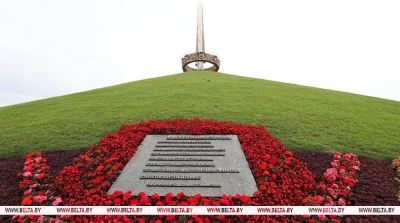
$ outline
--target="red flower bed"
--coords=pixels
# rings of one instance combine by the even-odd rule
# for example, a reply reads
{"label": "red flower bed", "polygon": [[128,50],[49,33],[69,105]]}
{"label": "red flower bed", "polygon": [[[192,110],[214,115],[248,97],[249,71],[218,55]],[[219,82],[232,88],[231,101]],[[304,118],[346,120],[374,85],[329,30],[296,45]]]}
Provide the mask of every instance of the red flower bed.
{"label": "red flower bed", "polygon": [[[313,173],[307,169],[306,164],[294,158],[291,152],[286,150],[284,146],[270,135],[263,127],[253,126],[203,120],[175,119],[177,120],[142,122],[138,124],[122,126],[115,134],[109,134],[100,141],[98,146],[94,146],[87,152],[75,160],[75,164],[64,169],[56,178],[54,182],[56,187],[63,194],[63,204],[67,206],[72,205],[92,206],[103,205],[196,205],[211,205],[215,206],[224,205],[260,205],[264,206],[275,205],[302,205],[302,200],[310,195],[315,185]],[[130,196],[130,193],[115,192],[112,196],[107,194],[108,190],[126,164],[135,153],[142,140],[148,134],[172,134],[205,135],[209,134],[220,135],[232,134],[237,135],[259,189],[252,198],[242,195],[224,196],[220,198],[205,198],[199,194],[195,196],[187,196],[183,194],[149,195],[142,193],[137,196]],[[142,216],[69,216],[66,220],[75,222],[84,221],[136,221],[140,222],[143,220],[156,222],[159,218],[164,222],[184,221],[203,222],[228,221],[271,221],[286,222],[290,221],[290,216]]]}
{"label": "red flower bed", "polygon": [[[311,206],[317,206],[321,205],[328,206],[344,206],[351,203],[349,199],[351,190],[354,186],[358,179],[356,175],[360,168],[360,163],[357,157],[353,154],[345,154],[343,155],[339,152],[334,155],[334,160],[331,164],[332,168],[327,169],[322,177],[322,181],[317,185],[313,195],[306,198],[303,201],[306,205]],[[309,218],[314,221],[318,220],[322,221],[326,219],[325,215],[318,215],[318,216],[310,218],[310,216],[304,216],[305,218]],[[329,219],[333,222],[339,223],[340,221],[337,216],[333,215],[329,215]]]}
{"label": "red flower bed", "polygon": [[[393,160],[392,166],[395,171],[396,171],[396,175],[397,177],[395,178],[398,183],[400,183],[400,157],[397,159]],[[400,201],[400,187],[399,190],[397,194],[398,201]]]}
{"label": "red flower bed", "polygon": [[[19,185],[25,189],[22,205],[42,205],[49,202],[55,205],[61,204],[69,206],[127,205],[182,206],[193,205],[216,206],[224,205],[229,206],[252,205],[258,206],[299,205],[344,205],[349,204],[350,190],[357,181],[357,173],[360,163],[355,155],[336,153],[329,169],[323,174],[321,183],[315,184],[313,174],[307,169],[306,164],[299,161],[262,127],[243,125],[205,120],[179,119],[165,122],[155,121],[143,122],[139,124],[122,126],[116,134],[110,134],[100,140],[99,146],[94,146],[88,151],[74,160],[74,164],[65,168],[56,178],[53,185],[49,175],[49,168],[46,164],[46,159],[42,158],[40,153],[29,154],[22,175],[24,179]],[[180,192],[175,196],[170,193],[161,196],[157,194],[147,195],[143,192],[136,196],[131,196],[131,191],[124,193],[117,191],[110,195],[106,194],[108,190],[126,164],[134,154],[142,140],[149,134],[179,134],[198,135],[213,134],[217,135],[232,134],[237,135],[256,181],[259,191],[254,193],[254,197],[236,194],[232,196],[224,195],[220,198],[206,198],[198,194],[194,196],[187,196]],[[99,222],[103,221],[126,222],[225,222],[261,221],[276,222],[330,221],[339,222],[337,216],[302,216],[308,219],[296,216],[166,216],[66,216],[56,219],[40,216],[14,216],[22,222],[29,221],[53,220],[75,222]],[[61,192],[62,200],[56,196],[56,192]]]}
{"label": "red flower bed", "polygon": [[[26,161],[23,168],[24,172],[19,174],[19,176],[23,176],[23,180],[19,184],[20,189],[24,190],[23,199],[21,203],[24,206],[29,206],[52,205],[57,206],[62,202],[61,198],[54,193],[57,193],[53,185],[52,178],[50,174],[50,167],[46,164],[47,160],[42,157],[41,153],[38,152],[34,153],[27,154]],[[26,215],[17,215],[13,217],[16,221],[21,222],[28,222],[57,221],[52,217],[46,216]]]}

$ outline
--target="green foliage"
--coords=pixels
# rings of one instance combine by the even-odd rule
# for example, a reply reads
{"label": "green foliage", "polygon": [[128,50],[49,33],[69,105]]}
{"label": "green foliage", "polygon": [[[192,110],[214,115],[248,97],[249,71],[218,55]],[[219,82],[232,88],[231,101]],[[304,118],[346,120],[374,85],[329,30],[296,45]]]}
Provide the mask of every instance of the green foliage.
{"label": "green foliage", "polygon": [[90,146],[97,143],[105,134],[114,132],[123,124],[136,123],[142,120],[154,119],[161,120],[176,118],[199,118],[250,124],[262,125],[290,150],[337,152],[335,151],[348,152],[371,157],[392,160],[400,154],[400,102],[328,90],[211,72],[201,71],[173,75],[133,82],[79,93],[0,108],[0,158],[20,154],[24,155],[32,151],[65,150]]}

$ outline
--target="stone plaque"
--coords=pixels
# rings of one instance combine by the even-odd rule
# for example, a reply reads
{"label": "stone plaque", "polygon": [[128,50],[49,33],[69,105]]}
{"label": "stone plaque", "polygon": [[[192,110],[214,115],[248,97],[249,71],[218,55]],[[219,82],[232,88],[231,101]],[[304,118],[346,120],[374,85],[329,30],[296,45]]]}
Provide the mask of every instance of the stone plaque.
{"label": "stone plaque", "polygon": [[136,153],[127,164],[108,192],[110,194],[118,190],[125,192],[131,189],[133,196],[143,191],[148,195],[156,193],[162,196],[170,192],[175,195],[183,191],[187,195],[191,195],[200,194],[205,197],[220,197],[224,194],[232,195],[241,194],[252,196],[257,189],[255,181],[248,166],[248,164],[236,135],[147,135],[139,147]]}

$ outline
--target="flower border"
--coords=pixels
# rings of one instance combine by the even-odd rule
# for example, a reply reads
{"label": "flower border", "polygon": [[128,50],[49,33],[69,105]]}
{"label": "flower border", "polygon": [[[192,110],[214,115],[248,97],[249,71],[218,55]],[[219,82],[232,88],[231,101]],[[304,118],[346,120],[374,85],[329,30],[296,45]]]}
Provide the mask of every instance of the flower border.
{"label": "flower border", "polygon": [[[62,200],[58,194],[53,184],[53,179],[50,174],[50,166],[47,165],[47,160],[43,158],[40,152],[29,153],[26,157],[26,161],[24,164],[23,172],[18,175],[23,177],[23,181],[20,182],[18,186],[24,191],[23,196],[22,203],[21,201],[22,206],[57,206],[61,204]],[[52,222],[59,223],[63,222],[60,217],[29,215],[16,215],[12,217],[18,222]]]}
{"label": "flower border", "polygon": [[[263,127],[195,119],[174,119],[176,120],[142,122],[138,124],[122,126],[115,134],[109,134],[99,141],[98,146],[94,146],[84,154],[74,160],[75,164],[64,169],[54,180],[55,187],[63,194],[63,205],[89,205],[87,206],[104,205],[169,205],[173,206],[178,205],[184,206],[191,205],[209,205],[216,206],[227,205],[231,206],[248,205],[274,206],[279,205],[304,205],[305,201],[312,200],[319,196],[314,193],[315,187],[314,174],[308,170],[306,164],[299,161],[278,141],[272,137]],[[194,196],[187,196],[182,193],[175,195],[169,193],[162,197],[157,194],[148,196],[144,193],[132,197],[130,192],[123,193],[118,190],[111,195],[106,193],[125,165],[135,153],[142,140],[149,134],[160,134],[217,135],[232,134],[237,135],[259,189],[252,198],[244,195],[224,195],[220,198],[206,198],[198,194]],[[97,221],[152,222],[216,222],[245,221],[300,222],[306,219],[297,219],[290,216],[160,216],[65,216],[66,221]],[[343,200],[347,197],[348,193],[344,193],[345,190],[337,190],[341,196],[337,201],[340,206]],[[323,179],[329,183],[332,178],[331,170]],[[356,161],[356,155],[350,154],[342,157],[351,157]],[[329,188],[338,189],[333,183]],[[324,196],[326,201],[331,194],[328,189],[329,195]],[[347,179],[338,177],[334,176],[338,179]],[[338,153],[334,157],[342,155]],[[308,219],[311,223],[314,219]],[[340,164],[340,169],[344,165]],[[349,175],[348,179],[353,179]]]}
{"label": "flower border", "polygon": [[398,159],[394,159],[392,163],[392,166],[395,171],[396,171],[396,175],[395,180],[398,182],[399,186],[398,192],[396,196],[397,196],[398,201],[400,202],[400,156]]}

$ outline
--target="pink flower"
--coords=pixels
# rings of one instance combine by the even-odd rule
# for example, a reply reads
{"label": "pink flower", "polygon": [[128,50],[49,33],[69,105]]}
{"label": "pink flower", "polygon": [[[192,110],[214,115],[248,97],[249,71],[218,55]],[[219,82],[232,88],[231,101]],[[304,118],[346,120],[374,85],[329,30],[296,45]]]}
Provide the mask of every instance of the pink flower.
{"label": "pink flower", "polygon": [[330,188],[327,189],[327,190],[329,194],[334,195],[332,194],[336,194],[335,193],[334,189]]}
{"label": "pink flower", "polygon": [[30,172],[26,172],[22,175],[25,177],[31,177],[32,175],[32,173]]}
{"label": "pink flower", "polygon": [[310,218],[310,215],[300,215],[305,218]]}
{"label": "pink flower", "polygon": [[23,170],[26,171],[31,171],[34,169],[32,167],[28,166],[24,166]]}
{"label": "pink flower", "polygon": [[361,169],[357,166],[353,166],[353,169],[358,170],[359,170]]}
{"label": "pink flower", "polygon": [[24,196],[26,197],[30,195],[32,191],[32,189],[30,189],[24,192]]}
{"label": "pink flower", "polygon": [[25,162],[24,165],[27,166],[33,163],[35,161],[31,160],[29,160]]}
{"label": "pink flower", "polygon": [[332,177],[334,181],[336,179],[337,171],[335,168],[329,168],[329,170],[328,168],[324,174],[325,177]]}
{"label": "pink flower", "polygon": [[340,198],[338,202],[338,205],[343,206],[347,205],[346,204],[344,200]]}
{"label": "pink flower", "polygon": [[52,204],[54,206],[56,206],[63,201],[61,199],[60,197],[56,197],[56,198]]}
{"label": "pink flower", "polygon": [[44,217],[43,215],[39,217],[37,221],[38,222],[42,222],[45,217],[45,215]]}
{"label": "pink flower", "polygon": [[39,202],[39,204],[43,203],[43,201],[47,200],[46,196],[35,196],[33,200]]}
{"label": "pink flower", "polygon": [[325,217],[325,215],[318,215],[318,219],[321,221],[324,221]]}
{"label": "pink flower", "polygon": [[23,218],[26,216],[24,215],[15,215],[11,218],[14,219],[19,218]]}
{"label": "pink flower", "polygon": [[36,161],[34,162],[39,163],[41,159],[41,157],[38,157],[33,159]]}
{"label": "pink flower", "polygon": [[40,184],[33,184],[32,187],[35,188],[40,186]]}

